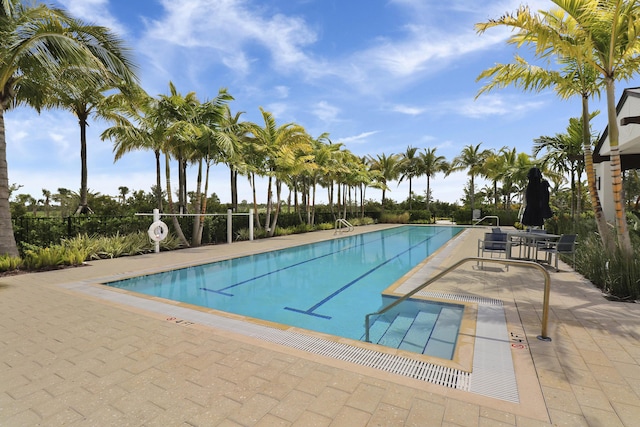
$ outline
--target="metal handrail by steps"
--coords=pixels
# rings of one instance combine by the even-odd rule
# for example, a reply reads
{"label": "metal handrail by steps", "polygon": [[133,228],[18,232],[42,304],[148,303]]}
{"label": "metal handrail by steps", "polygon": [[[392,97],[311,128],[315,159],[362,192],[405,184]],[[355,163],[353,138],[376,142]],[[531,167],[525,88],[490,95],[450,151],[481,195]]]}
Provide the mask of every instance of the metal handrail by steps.
{"label": "metal handrail by steps", "polygon": [[550,281],[550,276],[547,270],[539,264],[531,261],[526,261],[510,259],[496,259],[477,257],[468,257],[457,262],[408,293],[400,297],[395,301],[380,310],[376,312],[365,315],[365,341],[370,343],[370,317],[383,314],[389,310],[417,293],[431,284],[457,268],[461,265],[470,262],[489,262],[532,268],[540,270],[543,274],[545,281],[543,303],[542,328],[541,333],[537,338],[542,341],[551,341],[551,338],[547,336],[547,327],[549,311]]}
{"label": "metal handrail by steps", "polygon": [[[334,234],[336,234],[340,232],[345,232],[352,231],[354,230],[354,226],[347,221],[347,220],[340,218],[336,220],[335,225],[335,230]],[[342,226],[346,226],[346,230],[342,230]]]}

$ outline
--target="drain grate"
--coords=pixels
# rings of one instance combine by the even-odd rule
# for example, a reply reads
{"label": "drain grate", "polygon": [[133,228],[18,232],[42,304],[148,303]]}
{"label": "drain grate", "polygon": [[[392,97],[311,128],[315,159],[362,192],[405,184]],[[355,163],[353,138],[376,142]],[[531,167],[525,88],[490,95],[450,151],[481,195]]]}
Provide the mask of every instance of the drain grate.
{"label": "drain grate", "polygon": [[419,291],[416,295],[429,298],[433,298],[449,300],[455,301],[476,303],[480,305],[493,306],[498,306],[502,307],[503,303],[501,300],[483,297],[474,296],[468,295],[460,295],[446,294],[434,292]]}
{"label": "drain grate", "polygon": [[333,358],[385,371],[452,388],[470,391],[470,373],[440,366],[413,359],[362,348],[293,332],[266,328],[260,334],[255,336],[263,340]]}

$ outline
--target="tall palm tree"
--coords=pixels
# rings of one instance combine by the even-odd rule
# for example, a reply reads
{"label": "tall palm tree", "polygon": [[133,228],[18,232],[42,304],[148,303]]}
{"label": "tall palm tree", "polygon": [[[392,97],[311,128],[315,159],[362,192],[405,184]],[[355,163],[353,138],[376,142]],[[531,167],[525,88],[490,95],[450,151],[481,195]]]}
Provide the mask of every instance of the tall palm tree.
{"label": "tall palm tree", "polygon": [[[516,183],[516,179],[521,172],[525,178],[529,170],[521,171],[523,165],[527,165],[529,161],[529,156],[523,153],[518,153],[515,148],[502,147],[499,152],[499,171],[497,176],[502,185],[502,189],[501,193],[503,197],[504,210],[509,210],[514,192],[519,194],[520,188]],[[491,165],[487,164],[487,168],[490,169]]]}
{"label": "tall palm tree", "polygon": [[467,174],[470,178],[470,187],[469,192],[471,209],[475,209],[475,177],[485,173],[485,161],[491,154],[491,150],[480,150],[481,143],[474,146],[470,145],[465,146],[460,154],[453,159],[448,174],[455,171],[468,170]]}
{"label": "tall palm tree", "polygon": [[[622,194],[622,177],[619,146],[619,135],[615,101],[615,82],[619,80],[627,80],[637,73],[640,68],[640,29],[638,25],[640,18],[640,2],[632,0],[551,0],[559,7],[548,12],[541,11],[537,14],[532,14],[527,7],[521,7],[516,13],[507,15],[479,26],[479,32],[499,24],[520,30],[508,40],[515,45],[531,44],[535,46],[536,55],[542,58],[557,57],[563,60],[576,60],[579,64],[594,70],[602,81],[607,95],[607,111],[611,166],[612,190],[616,216],[616,228],[618,245],[625,256],[630,258],[633,254]],[[592,172],[586,159],[588,177]],[[589,177],[589,188],[594,185]],[[611,243],[604,241],[608,248]]]}
{"label": "tall palm tree", "polygon": [[426,209],[429,210],[429,208],[431,197],[431,189],[430,187],[431,179],[436,173],[441,172],[446,173],[450,167],[444,156],[436,155],[437,148],[425,148],[423,152],[421,152],[419,158],[420,158],[419,175],[426,175]]}
{"label": "tall palm tree", "polygon": [[405,179],[407,179],[409,183],[409,211],[412,207],[412,199],[413,195],[412,188],[412,179],[419,176],[420,160],[419,156],[417,154],[418,148],[409,146],[401,156],[401,161],[399,167],[400,176],[399,183],[400,183]]}
{"label": "tall palm tree", "polygon": [[384,153],[377,155],[376,158],[370,156],[369,159],[370,171],[378,171],[378,174],[373,176],[374,182],[372,186],[382,189],[382,198],[381,203],[383,211],[384,209],[386,191],[389,189],[388,184],[389,182],[397,179],[400,173],[400,169],[399,168],[401,160],[401,156],[396,154],[387,155]]}
{"label": "tall palm tree", "polygon": [[[264,148],[268,177],[266,226],[269,226],[269,236],[274,235],[280,210],[282,185],[290,175],[300,170],[308,160],[313,158],[310,137],[302,127],[294,123],[289,123],[278,126],[272,114],[261,107],[260,109],[264,122],[264,126],[248,122],[247,127],[252,139],[252,143]],[[275,186],[276,197],[275,208],[273,201],[273,192]],[[273,220],[271,217],[273,212]]]}
{"label": "tall palm tree", "polygon": [[104,73],[101,77],[117,75],[130,82],[133,77],[130,63],[123,51],[111,51],[109,46],[116,46],[115,39],[110,33],[99,27],[87,25],[71,17],[63,10],[51,8],[43,4],[28,4],[20,0],[1,0],[0,5],[0,254],[17,256],[18,252],[13,232],[8,200],[9,190],[6,156],[6,138],[4,120],[5,111],[18,105],[28,105],[39,110],[47,107],[46,97],[50,92],[52,83],[59,78],[64,67],[76,66],[86,71],[88,78],[97,76],[92,71],[99,70]]}
{"label": "tall palm tree", "polygon": [[101,135],[102,140],[110,139],[113,143],[114,161],[120,160],[125,154],[134,150],[150,150],[154,152],[156,175],[155,194],[159,211],[163,212],[161,152],[167,131],[167,123],[158,116],[157,100],[150,96],[140,87],[128,88],[127,94],[117,93],[107,97],[103,105],[102,112],[113,125],[105,130]]}
{"label": "tall palm tree", "polygon": [[[88,76],[86,71],[77,67],[65,67],[61,75],[52,85],[46,101],[48,107],[70,110],[78,119],[80,131],[81,180],[80,189],[80,202],[75,214],[86,214],[92,212],[87,202],[88,184],[87,153],[87,136],[86,132],[89,118],[92,114],[102,116],[100,106],[105,100],[105,91],[119,89],[121,79],[115,75],[103,76],[103,72],[95,71]],[[112,49],[117,51],[117,44]]]}
{"label": "tall palm tree", "polygon": [[574,218],[577,210],[579,215],[579,208],[580,192],[577,188],[581,188],[581,175],[584,169],[584,156],[582,150],[582,132],[583,126],[580,118],[571,118],[566,132],[552,136],[542,136],[534,140],[533,155],[538,156],[543,150],[547,151],[541,159],[542,164],[548,164],[550,169],[562,174],[569,174],[570,178],[571,194],[571,214]]}
{"label": "tall palm tree", "polygon": [[316,193],[317,186],[321,181],[323,176],[328,176],[330,172],[330,167],[333,160],[333,154],[341,149],[342,144],[338,143],[334,144],[330,139],[328,133],[323,133],[318,137],[311,140],[311,142],[313,149],[314,161],[317,167],[312,175],[311,189],[310,187],[311,194],[309,198],[310,207],[307,211],[307,223],[311,225],[315,224],[315,215]]}
{"label": "tall palm tree", "polygon": [[[228,111],[227,103],[233,99],[225,89],[220,89],[217,96],[210,100],[203,103],[195,109],[194,116],[190,118],[190,122],[188,128],[195,147],[190,160],[198,165],[197,182],[196,187],[194,213],[206,213],[206,206],[210,169],[212,165],[233,157],[236,150],[236,141],[235,134],[228,129],[226,120]],[[193,222],[193,232],[192,245],[198,247],[201,243],[204,226],[204,217],[196,216]],[[203,178],[204,180],[204,191],[201,190]],[[203,177],[203,165],[206,169]]]}
{"label": "tall palm tree", "polygon": [[224,114],[221,122],[219,125],[220,131],[229,139],[229,143],[233,144],[235,149],[227,153],[223,160],[229,168],[230,173],[231,208],[236,212],[238,208],[238,176],[241,170],[244,166],[244,162],[240,151],[239,150],[247,131],[246,123],[239,120],[244,112],[240,111],[232,114],[228,105],[226,105]]}
{"label": "tall palm tree", "polygon": [[[551,87],[562,100],[574,96],[580,96],[582,101],[582,140],[585,169],[587,173],[588,190],[595,219],[602,242],[612,252],[615,245],[613,235],[608,226],[601,205],[597,188],[592,153],[592,136],[589,122],[593,115],[589,113],[589,98],[600,95],[598,76],[594,68],[586,63],[582,57],[568,58],[558,58],[563,68],[559,71],[552,69],[545,69],[539,66],[529,64],[517,54],[513,64],[498,64],[484,71],[478,76],[477,81],[488,77],[490,81],[481,88],[477,96],[496,88],[501,88],[513,85],[524,90],[539,91]],[[549,31],[554,32],[564,31],[566,24],[553,13],[548,16]],[[494,22],[479,24],[475,27],[481,32],[498,22],[503,22],[502,18]],[[517,43],[517,39],[513,39],[512,42]],[[505,19],[503,25],[508,25]]]}

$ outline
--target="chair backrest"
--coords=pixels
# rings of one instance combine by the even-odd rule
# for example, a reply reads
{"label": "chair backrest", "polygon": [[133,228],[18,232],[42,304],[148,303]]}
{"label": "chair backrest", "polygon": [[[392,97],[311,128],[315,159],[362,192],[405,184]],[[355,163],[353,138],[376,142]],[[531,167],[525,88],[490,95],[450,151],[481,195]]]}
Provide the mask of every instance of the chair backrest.
{"label": "chair backrest", "polygon": [[492,233],[502,233],[501,229],[499,228],[501,227],[495,227],[493,228],[492,229]]}
{"label": "chair backrest", "polygon": [[573,234],[564,234],[560,236],[560,237],[557,243],[556,248],[558,252],[572,252],[574,251],[576,239],[577,235]]}
{"label": "chair backrest", "polygon": [[507,234],[505,233],[495,233],[485,233],[485,246],[484,246],[486,250],[506,250]]}

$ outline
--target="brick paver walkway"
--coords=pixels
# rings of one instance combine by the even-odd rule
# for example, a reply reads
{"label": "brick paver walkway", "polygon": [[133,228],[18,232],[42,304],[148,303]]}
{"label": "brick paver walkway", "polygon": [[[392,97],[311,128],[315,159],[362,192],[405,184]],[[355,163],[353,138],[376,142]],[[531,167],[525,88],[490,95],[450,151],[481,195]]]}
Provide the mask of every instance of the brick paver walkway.
{"label": "brick paver walkway", "polygon": [[[333,236],[332,231],[293,236],[94,262],[84,267],[0,278],[0,426],[180,426],[514,426],[564,425],[579,426],[637,426],[640,419],[640,305],[608,302],[590,284],[563,265],[560,273],[551,272],[552,286],[549,332],[553,342],[539,342],[542,282],[533,271],[511,266],[508,273],[492,267],[480,272],[470,266],[433,286],[435,291],[503,299],[511,329],[526,335],[525,350],[513,350],[521,401],[519,405],[435,385],[299,351],[198,324],[184,325],[136,307],[123,306],[67,289],[67,283],[99,281],[103,277],[122,276],[256,252]],[[441,261],[445,266],[464,256],[475,256],[477,238],[484,230],[477,228],[465,234],[466,241]]]}

